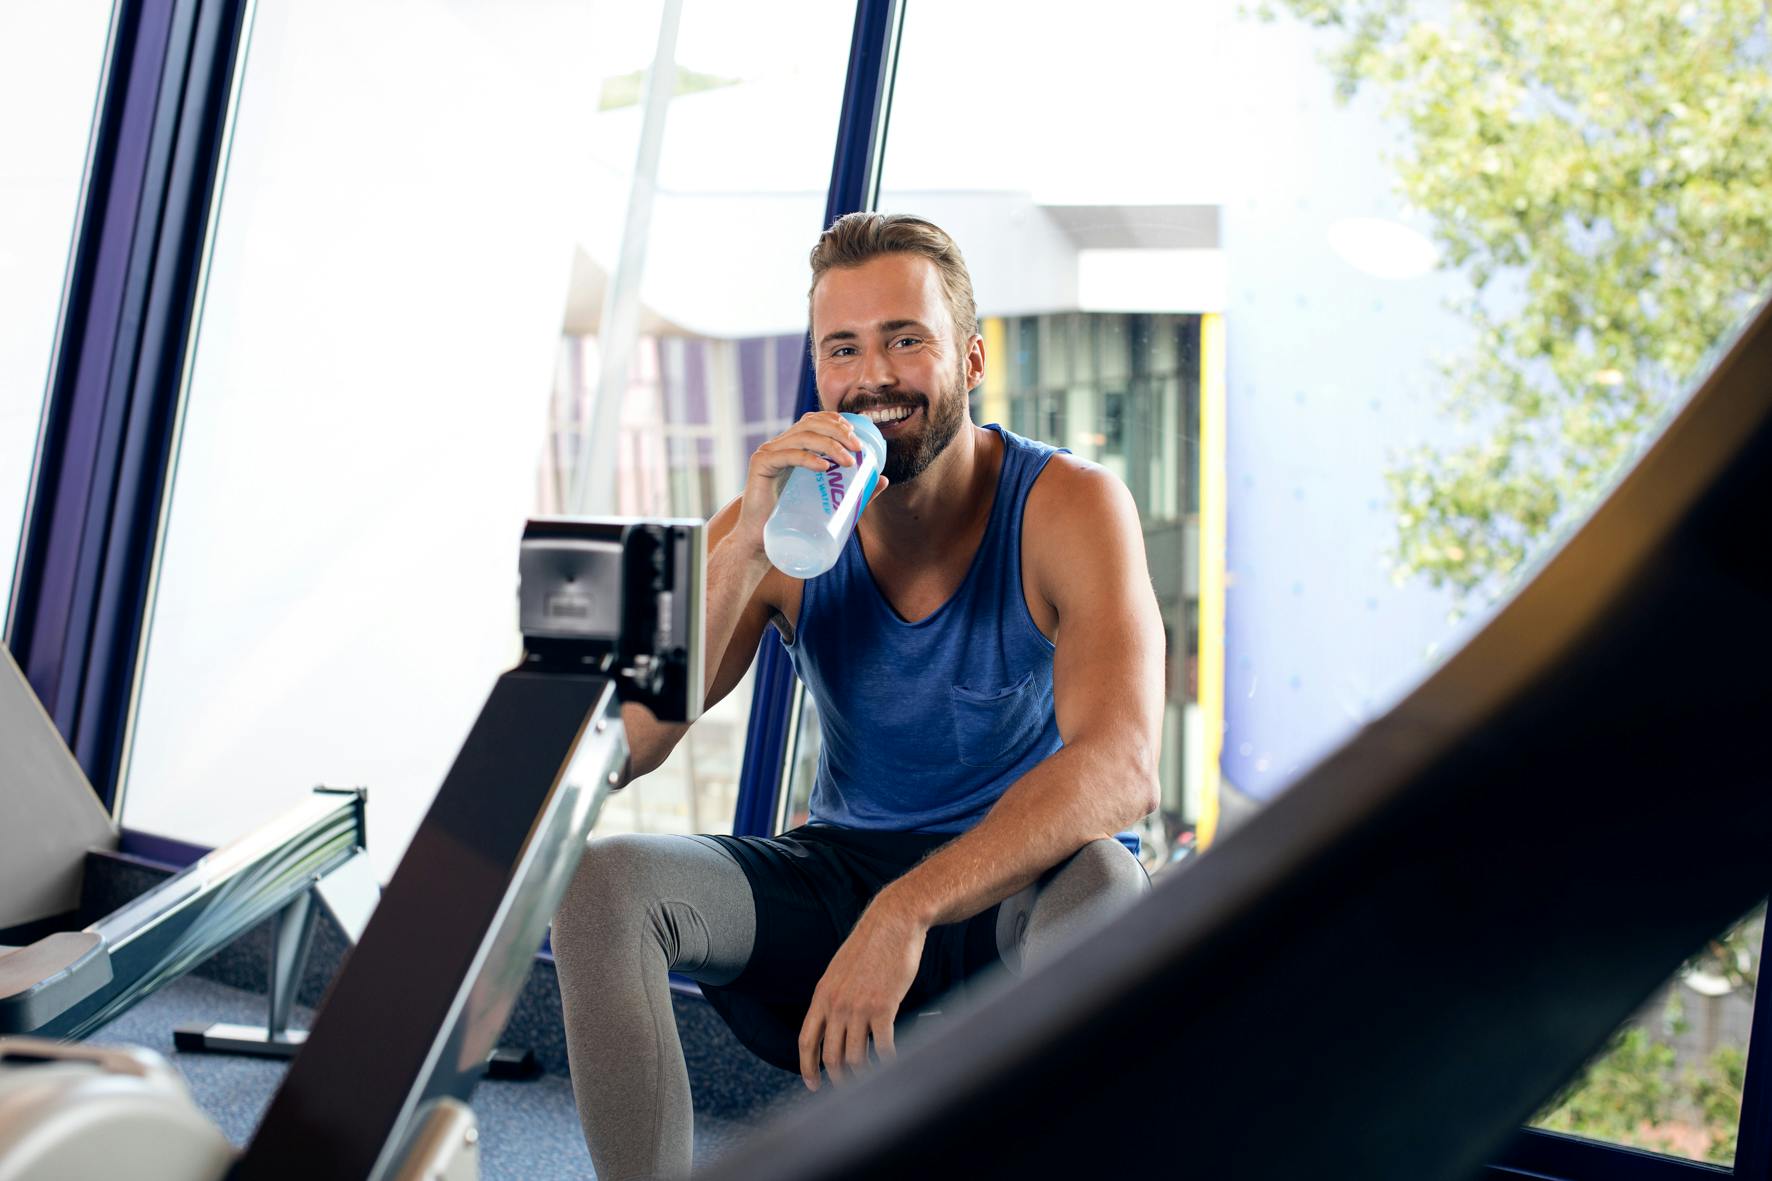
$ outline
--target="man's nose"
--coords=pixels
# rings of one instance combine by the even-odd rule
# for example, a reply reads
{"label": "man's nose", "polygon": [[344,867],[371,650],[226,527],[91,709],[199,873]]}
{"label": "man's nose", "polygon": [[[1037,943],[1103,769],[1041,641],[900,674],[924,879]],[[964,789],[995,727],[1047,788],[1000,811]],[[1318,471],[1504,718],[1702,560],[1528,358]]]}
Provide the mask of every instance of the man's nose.
{"label": "man's nose", "polygon": [[864,353],[858,379],[859,385],[868,391],[889,388],[896,383],[896,374],[890,362],[890,357],[885,349],[875,347],[867,349]]}

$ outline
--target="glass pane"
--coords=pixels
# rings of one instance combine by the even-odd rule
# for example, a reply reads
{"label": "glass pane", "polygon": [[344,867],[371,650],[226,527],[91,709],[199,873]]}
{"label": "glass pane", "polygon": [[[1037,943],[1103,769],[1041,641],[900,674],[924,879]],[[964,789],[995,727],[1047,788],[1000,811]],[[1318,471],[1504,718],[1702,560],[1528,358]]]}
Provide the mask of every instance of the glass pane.
{"label": "glass pane", "polygon": [[[783,0],[739,7],[705,0],[685,4],[677,53],[677,90],[663,128],[657,183],[645,205],[648,228],[643,266],[624,269],[619,219],[581,246],[554,387],[551,440],[540,493],[544,510],[708,517],[741,492],[751,451],[794,419],[806,324],[806,254],[819,231],[835,138],[853,12],[814,0]],[[750,675],[696,723],[662,766],[609,799],[597,832],[730,832],[751,702]],[[645,132],[644,88],[611,83],[592,123],[611,165],[632,158]],[[615,481],[598,484],[603,470],[618,473]]]}
{"label": "glass pane", "polygon": [[[991,362],[979,418],[1067,446],[1121,474],[1139,502],[1172,645],[1163,814],[1151,837],[1170,841],[1241,819],[1418,682],[1594,504],[1761,295],[1772,268],[1772,222],[1756,194],[1769,54],[1759,8],[1680,4],[1529,5],[1517,28],[1492,5],[1293,0],[1165,5],[1106,0],[1080,23],[1060,4],[980,0],[963,6],[908,8],[880,207],[926,215],[956,236],[973,271]],[[954,151],[956,112],[980,134]],[[969,46],[965,70],[951,69],[953,45]],[[1666,75],[1669,92],[1632,83]]]}
{"label": "glass pane", "polygon": [[[805,244],[816,231],[834,132],[848,19],[785,3],[732,13],[712,1],[684,5],[657,177],[638,175],[646,75],[660,40],[660,6],[492,1],[423,8],[264,0],[258,7],[185,424],[127,777],[129,824],[213,845],[278,812],[315,782],[369,786],[373,859],[384,877],[397,861],[498,673],[516,663],[516,545],[525,516],[571,510],[704,514],[741,485],[732,461],[754,343],[803,332]],[[729,827],[748,690],[740,690],[698,727],[671,766],[614,801],[609,827]],[[601,499],[579,499],[587,452],[608,486]],[[607,388],[610,429],[586,440]],[[766,364],[753,380],[759,398],[777,374]],[[625,227],[651,225],[640,251]]]}
{"label": "glass pane", "polygon": [[12,579],[43,403],[72,232],[78,212],[82,177],[111,13],[109,0],[71,0],[65,3],[0,5],[0,146],[0,303],[0,451],[0,621],[9,610]]}
{"label": "glass pane", "polygon": [[1617,1032],[1604,1051],[1532,1121],[1536,1127],[1728,1166],[1734,1161],[1758,967],[1764,936],[1764,906],[1702,949]]}

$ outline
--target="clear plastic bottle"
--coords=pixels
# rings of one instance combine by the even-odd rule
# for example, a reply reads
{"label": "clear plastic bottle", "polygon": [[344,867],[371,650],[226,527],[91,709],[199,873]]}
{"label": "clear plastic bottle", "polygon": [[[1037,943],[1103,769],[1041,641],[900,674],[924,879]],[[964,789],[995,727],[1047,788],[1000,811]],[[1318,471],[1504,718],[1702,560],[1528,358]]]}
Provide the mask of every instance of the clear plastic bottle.
{"label": "clear plastic bottle", "polygon": [[777,504],[764,529],[765,552],[773,565],[794,578],[812,578],[827,571],[835,564],[855,524],[873,494],[886,454],[886,443],[875,425],[864,416],[846,413],[841,416],[851,424],[863,447],[856,454],[857,463],[850,468],[830,460],[826,472],[818,473],[806,468],[794,468],[786,479]]}

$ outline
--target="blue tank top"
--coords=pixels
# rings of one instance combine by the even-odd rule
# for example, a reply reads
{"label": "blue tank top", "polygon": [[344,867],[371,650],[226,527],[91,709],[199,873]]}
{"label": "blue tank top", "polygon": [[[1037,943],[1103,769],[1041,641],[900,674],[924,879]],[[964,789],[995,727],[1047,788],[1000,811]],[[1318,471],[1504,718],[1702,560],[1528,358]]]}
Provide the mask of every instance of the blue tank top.
{"label": "blue tank top", "polygon": [[[853,533],[833,569],[804,583],[794,641],[788,645],[796,669],[818,706],[822,735],[821,754],[809,808],[811,822],[859,829],[957,833],[972,827],[1011,785],[1063,745],[1055,722],[1052,675],[1054,646],[1037,627],[1026,606],[1022,580],[1021,543],[1025,498],[1056,448],[990,425],[1003,438],[1003,460],[990,516],[970,569],[951,598],[927,618],[908,623],[892,609],[867,566],[858,532]],[[1137,851],[1136,836],[1119,837]]]}

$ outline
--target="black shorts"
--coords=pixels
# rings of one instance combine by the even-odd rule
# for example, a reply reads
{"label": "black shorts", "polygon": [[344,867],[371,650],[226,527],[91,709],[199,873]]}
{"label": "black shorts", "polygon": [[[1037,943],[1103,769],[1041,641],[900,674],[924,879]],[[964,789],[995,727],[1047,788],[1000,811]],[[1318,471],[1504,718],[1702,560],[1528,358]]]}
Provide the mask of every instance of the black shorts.
{"label": "black shorts", "polygon": [[[755,906],[756,928],[752,954],[741,974],[725,986],[701,985],[702,991],[741,1042],[761,1058],[785,1070],[799,1072],[798,1037],[815,988],[835,954],[874,895],[956,834],[879,832],[810,824],[773,838],[712,836],[737,859],[748,878]],[[969,976],[1000,962],[996,939],[997,905],[969,919],[929,930],[917,974],[899,1010],[899,1024],[930,1008]]]}

